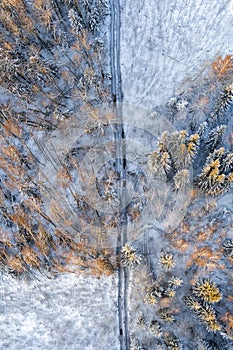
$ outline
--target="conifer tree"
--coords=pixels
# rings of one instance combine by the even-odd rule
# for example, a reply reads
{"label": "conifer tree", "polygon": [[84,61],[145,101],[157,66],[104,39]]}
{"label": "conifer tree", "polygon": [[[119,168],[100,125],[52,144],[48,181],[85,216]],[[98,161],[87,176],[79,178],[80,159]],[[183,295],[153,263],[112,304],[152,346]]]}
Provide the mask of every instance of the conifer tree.
{"label": "conifer tree", "polygon": [[202,191],[208,194],[213,195],[217,195],[221,194],[225,192],[231,188],[233,184],[232,153],[226,153],[224,147],[216,150],[207,157],[206,162],[204,166],[200,175],[196,178],[195,182]]}
{"label": "conifer tree", "polygon": [[214,119],[215,117],[219,119],[221,117],[225,115],[230,108],[232,104],[233,100],[233,84],[230,85],[225,87],[222,92],[216,106],[212,116]]}
{"label": "conifer tree", "polygon": [[213,152],[216,148],[220,146],[222,142],[224,133],[226,129],[226,126],[224,125],[219,125],[221,126],[217,126],[214,130],[213,129],[209,135],[208,139],[206,143],[207,146],[210,152]]}

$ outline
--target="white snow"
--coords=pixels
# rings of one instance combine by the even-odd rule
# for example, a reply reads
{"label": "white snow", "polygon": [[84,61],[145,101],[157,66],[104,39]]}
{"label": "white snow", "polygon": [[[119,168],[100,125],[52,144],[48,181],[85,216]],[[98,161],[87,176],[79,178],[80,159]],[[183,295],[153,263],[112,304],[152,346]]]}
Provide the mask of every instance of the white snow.
{"label": "white snow", "polygon": [[208,1],[202,0],[188,0],[182,1],[160,0],[121,0],[122,9],[121,18],[122,23],[121,32],[121,56],[122,82],[124,97],[124,101],[141,105],[151,108],[166,103],[169,98],[173,97],[183,80],[190,76],[194,76],[204,66],[214,60],[217,55],[224,55],[232,53],[233,43],[233,15],[232,11],[233,1],[225,0],[221,1],[215,0]]}
{"label": "white snow", "polygon": [[53,349],[77,349],[94,350],[98,349],[105,350],[119,350],[118,335],[117,306],[116,302],[117,298],[117,281],[114,277],[96,278],[85,276],[79,276],[72,274],[62,274],[52,280],[38,275],[39,280],[35,280],[30,282],[15,280],[9,277],[3,276],[1,281],[0,320],[0,348],[3,349]]}

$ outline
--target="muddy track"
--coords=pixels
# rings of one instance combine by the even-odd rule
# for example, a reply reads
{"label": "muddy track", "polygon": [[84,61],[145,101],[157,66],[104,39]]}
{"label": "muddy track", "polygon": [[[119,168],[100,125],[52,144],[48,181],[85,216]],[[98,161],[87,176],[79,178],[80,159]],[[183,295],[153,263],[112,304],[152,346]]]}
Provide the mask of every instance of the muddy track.
{"label": "muddy track", "polygon": [[[122,92],[121,77],[120,54],[120,29],[121,25],[120,2],[119,0],[110,0],[111,16],[111,32],[110,51],[111,73],[112,79],[111,88],[113,104],[117,107],[117,117],[120,127],[116,130],[114,135],[116,147],[116,169],[119,174],[121,174],[121,208],[125,208],[125,204],[126,200],[125,196],[126,176],[125,172],[127,157],[124,142],[124,128],[123,119],[121,111],[121,104],[123,96]],[[129,278],[127,269],[122,267],[119,263],[118,276],[118,324],[119,330],[120,350],[129,350],[130,347],[129,342],[128,319],[128,280]],[[119,228],[119,233],[117,239],[117,243],[116,254],[120,263],[121,248],[127,240],[127,224]],[[124,216],[125,223],[127,221],[127,215],[125,211]]]}

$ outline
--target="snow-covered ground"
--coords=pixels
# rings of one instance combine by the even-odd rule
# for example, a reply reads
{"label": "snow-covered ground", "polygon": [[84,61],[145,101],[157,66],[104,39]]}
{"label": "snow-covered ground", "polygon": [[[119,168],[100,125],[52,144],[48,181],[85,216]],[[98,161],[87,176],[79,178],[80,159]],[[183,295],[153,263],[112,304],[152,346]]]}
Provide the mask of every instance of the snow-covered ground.
{"label": "snow-covered ground", "polygon": [[173,97],[183,80],[194,75],[209,62],[213,61],[217,55],[223,55],[232,53],[233,43],[233,0],[219,0],[183,0],[179,1],[163,0],[121,0],[121,11],[121,63],[122,85],[124,97],[124,101],[146,106],[151,108],[166,103],[169,98]]}
{"label": "snow-covered ground", "polygon": [[77,276],[73,274],[62,274],[53,279],[40,276],[32,282],[19,281],[3,276],[1,280],[0,319],[0,349],[26,349],[24,350],[55,349],[67,350],[73,349],[94,350],[98,349],[105,350],[119,350],[117,319],[117,281],[114,277],[102,278],[101,279],[84,276]]}

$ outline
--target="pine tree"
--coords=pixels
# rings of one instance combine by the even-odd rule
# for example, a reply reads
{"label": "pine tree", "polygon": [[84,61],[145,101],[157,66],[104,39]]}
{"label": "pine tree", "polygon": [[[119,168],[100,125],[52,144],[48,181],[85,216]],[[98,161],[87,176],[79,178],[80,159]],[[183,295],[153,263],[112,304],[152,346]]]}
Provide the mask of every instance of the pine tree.
{"label": "pine tree", "polygon": [[183,169],[183,170],[178,171],[174,177],[174,182],[176,191],[177,190],[184,190],[188,184],[190,180],[190,174],[188,170],[187,169]]}
{"label": "pine tree", "polygon": [[168,134],[166,147],[171,155],[171,158],[174,164],[177,171],[186,168],[190,166],[194,158],[198,148],[199,144],[199,136],[198,134],[194,134],[188,137],[187,132],[186,130],[181,130],[181,131]]}
{"label": "pine tree", "polygon": [[161,252],[160,259],[160,264],[168,270],[169,270],[174,267],[176,263],[175,258],[172,254],[167,252],[163,252],[162,254]]}
{"label": "pine tree", "polygon": [[233,172],[233,153],[225,153],[225,156],[221,163],[221,171],[226,174],[232,172]]}
{"label": "pine tree", "polygon": [[158,150],[155,151],[150,155],[148,160],[149,166],[155,173],[161,174],[161,172],[167,176],[172,169],[177,172],[184,169],[188,168],[191,164],[196,154],[199,144],[199,135],[195,134],[188,136],[186,130],[180,130],[182,131],[170,133],[164,132],[161,137],[158,143]]}
{"label": "pine tree", "polygon": [[159,322],[158,322],[154,320],[149,324],[149,330],[153,335],[154,336],[158,338],[160,338],[162,335],[162,330],[160,325]]}
{"label": "pine tree", "polygon": [[212,303],[218,302],[222,297],[218,287],[216,287],[215,283],[209,280],[210,279],[206,279],[202,281],[198,281],[193,288],[193,293],[207,302]]}
{"label": "pine tree", "polygon": [[68,11],[68,16],[72,29],[77,33],[81,33],[82,29],[84,29],[85,25],[84,21],[83,20],[77,12],[72,8]]}
{"label": "pine tree", "polygon": [[233,172],[228,172],[232,170],[232,155],[225,152],[225,148],[221,148],[216,150],[207,157],[206,162],[201,173],[195,180],[195,182],[202,191],[208,194],[213,195],[217,195],[221,194],[225,192],[231,188],[233,184]]}
{"label": "pine tree", "polygon": [[180,277],[172,276],[168,282],[170,286],[171,284],[172,288],[176,289],[177,287],[181,286],[183,282],[182,279],[178,278]]}
{"label": "pine tree", "polygon": [[159,310],[158,313],[158,317],[166,323],[168,323],[169,324],[174,322],[174,318],[172,314],[168,312],[167,313],[167,309],[161,309],[163,310]]}
{"label": "pine tree", "polygon": [[145,348],[140,345],[139,341],[134,339],[132,342],[130,349],[131,350],[147,350]]}
{"label": "pine tree", "polygon": [[205,340],[199,340],[197,343],[197,350],[220,350],[219,347],[218,347],[211,343]]}
{"label": "pine tree", "polygon": [[160,298],[162,298],[164,289],[160,287],[160,286],[156,284],[153,284],[147,288],[146,295],[144,301],[145,303],[153,305],[157,304]]}
{"label": "pine tree", "polygon": [[171,168],[171,161],[170,154],[166,151],[161,143],[159,143],[159,148],[158,150],[151,153],[148,157],[148,164],[151,171],[157,175],[162,176],[168,174]]}
{"label": "pine tree", "polygon": [[140,264],[142,260],[142,258],[140,254],[128,243],[127,243],[122,247],[121,254],[121,260],[123,265],[129,267],[134,267]]}
{"label": "pine tree", "polygon": [[233,239],[228,239],[223,243],[223,247],[226,255],[232,256],[233,254]]}
{"label": "pine tree", "polygon": [[230,108],[232,104],[233,100],[233,84],[230,85],[225,87],[223,91],[220,96],[219,101],[218,101],[214,111],[212,114],[212,117],[215,118],[215,117],[219,119],[219,117],[224,116]]}
{"label": "pine tree", "polygon": [[185,297],[185,299],[184,299],[187,306],[196,314],[198,314],[199,310],[201,310],[202,306],[200,302],[193,298],[194,297],[188,296],[190,297]]}
{"label": "pine tree", "polygon": [[208,139],[206,143],[207,146],[210,152],[214,151],[215,149],[221,145],[223,138],[224,132],[225,134],[226,126],[224,125],[219,125],[221,126],[217,126],[214,130],[213,129],[209,135]]}
{"label": "pine tree", "polygon": [[216,314],[213,308],[209,305],[208,304],[199,302],[191,297],[187,297],[186,296],[185,301],[187,305],[195,314],[199,319],[206,327],[206,328],[209,332],[213,332],[220,331],[222,327],[221,326],[217,321],[216,316]]}
{"label": "pine tree", "polygon": [[172,334],[171,333],[166,335],[165,334],[164,341],[167,347],[167,349],[172,350],[182,350],[183,348],[183,347],[179,339]]}

